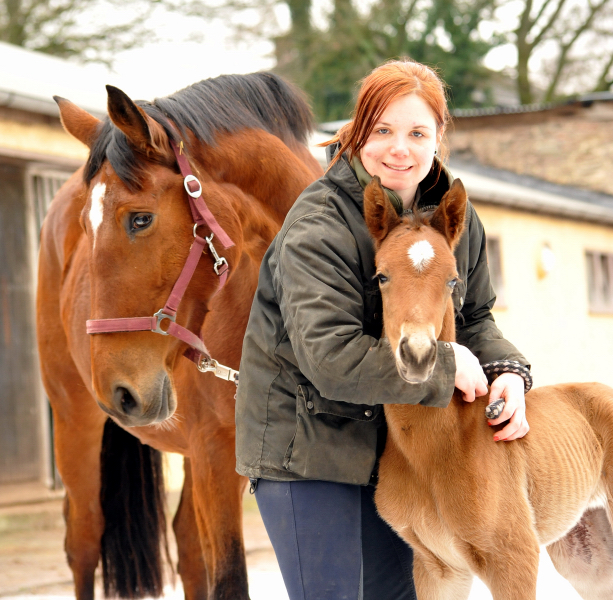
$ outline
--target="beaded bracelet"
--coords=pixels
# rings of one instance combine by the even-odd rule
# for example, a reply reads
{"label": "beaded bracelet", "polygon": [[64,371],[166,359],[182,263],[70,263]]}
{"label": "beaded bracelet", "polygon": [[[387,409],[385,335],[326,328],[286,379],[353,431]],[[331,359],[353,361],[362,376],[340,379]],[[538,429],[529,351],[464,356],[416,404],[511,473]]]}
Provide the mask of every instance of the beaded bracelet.
{"label": "beaded bracelet", "polygon": [[482,365],[482,368],[487,377],[490,384],[497,376],[507,372],[516,374],[522,377],[524,381],[524,390],[526,394],[532,387],[533,383],[532,376],[529,369],[525,366],[516,361],[511,361],[504,360],[500,361],[493,361]]}

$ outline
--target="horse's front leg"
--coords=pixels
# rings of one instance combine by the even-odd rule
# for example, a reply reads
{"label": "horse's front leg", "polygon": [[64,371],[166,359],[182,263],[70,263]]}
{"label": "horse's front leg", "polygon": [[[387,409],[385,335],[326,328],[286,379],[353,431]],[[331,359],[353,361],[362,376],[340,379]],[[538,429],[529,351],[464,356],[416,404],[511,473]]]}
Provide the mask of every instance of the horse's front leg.
{"label": "horse's front leg", "polygon": [[173,527],[177,541],[179,561],[178,566],[178,571],[182,581],[186,600],[207,600],[208,594],[207,572],[202,549],[194,506],[191,466],[190,459],[184,458],[184,470],[185,476],[180,503],[173,521]]}
{"label": "horse's front leg", "polygon": [[194,505],[208,574],[209,600],[249,600],[247,574],[242,528],[242,497],[248,480],[235,473],[235,441],[233,433],[220,427],[215,431],[204,432],[196,436],[197,440],[196,447],[190,449],[193,484]]}
{"label": "horse's front leg", "polygon": [[601,600],[607,598],[613,598],[613,532],[604,508],[586,510],[579,522],[566,536],[546,548],[557,571],[570,582],[584,600]]}
{"label": "horse's front leg", "polygon": [[493,600],[536,600],[536,593],[539,559],[539,546],[529,521],[521,519],[498,530],[491,536],[488,545],[491,549],[487,552],[482,552],[477,547],[466,545],[465,557],[470,561],[472,570],[478,574],[491,591]]}
{"label": "horse's front leg", "polygon": [[[92,399],[87,393],[82,393],[78,404],[83,408],[73,414],[63,410],[54,410],[55,453],[58,469],[66,490],[64,513],[67,528],[65,542],[65,549],[69,565],[73,573],[77,600],[94,600],[94,573],[99,561],[101,539],[104,528],[104,521],[100,504],[100,455],[103,432],[106,416],[96,408]],[[87,410],[90,405],[94,410]]]}
{"label": "horse's front leg", "polygon": [[414,577],[417,600],[468,600],[473,580],[473,574],[467,570],[457,570],[442,562],[425,548],[419,549],[419,545],[414,543]]}

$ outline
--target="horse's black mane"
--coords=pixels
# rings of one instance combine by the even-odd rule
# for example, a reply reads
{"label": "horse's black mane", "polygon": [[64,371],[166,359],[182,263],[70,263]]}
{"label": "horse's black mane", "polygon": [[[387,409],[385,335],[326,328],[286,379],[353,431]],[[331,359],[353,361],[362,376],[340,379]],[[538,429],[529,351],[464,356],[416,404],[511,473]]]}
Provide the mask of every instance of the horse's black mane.
{"label": "horse's black mane", "polygon": [[[177,133],[169,128],[169,118],[182,133],[189,130],[202,142],[213,146],[217,132],[231,132],[247,128],[263,129],[286,142],[293,138],[304,144],[313,128],[313,122],[311,112],[301,92],[273,73],[254,73],[246,75],[225,75],[201,81],[164,98],[157,98],[152,102],[136,101],[137,105],[162,126],[170,137],[177,140]],[[89,184],[106,159],[123,182],[131,189],[141,189],[145,161],[130,147],[125,136],[107,117],[103,122],[98,136],[91,150],[85,169],[85,180]]]}

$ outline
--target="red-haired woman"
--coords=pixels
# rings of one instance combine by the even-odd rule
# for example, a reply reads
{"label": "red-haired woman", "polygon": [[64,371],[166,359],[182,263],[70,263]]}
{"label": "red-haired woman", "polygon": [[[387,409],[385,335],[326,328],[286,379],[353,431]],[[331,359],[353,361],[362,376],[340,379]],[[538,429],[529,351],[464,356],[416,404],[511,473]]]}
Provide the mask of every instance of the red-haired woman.
{"label": "red-haired woman", "polygon": [[459,317],[456,343],[448,347],[439,342],[434,373],[427,383],[408,384],[398,374],[386,340],[382,338],[381,298],[375,277],[374,248],[362,212],[364,186],[377,174],[398,213],[433,210],[449,187],[452,177],[443,166],[445,129],[448,117],[443,83],[429,67],[407,60],[385,63],[363,79],[352,121],[328,145],[330,166],[325,175],[306,189],[295,203],[262,262],[259,281],[244,342],[236,409],[238,473],[249,476],[291,600],[414,600],[411,549],[378,517],[373,501],[377,461],[386,440],[382,403],[406,403],[445,407],[457,386],[469,403],[487,392],[486,374],[501,360],[514,362],[516,373],[503,374],[491,383],[491,400],[504,396],[507,405],[495,424],[510,420],[493,440],[513,440],[527,434],[524,392],[531,384],[528,362],[499,332],[490,312],[496,298],[490,285],[483,228],[472,206],[468,206],[465,232],[455,252],[460,280],[453,297]]}

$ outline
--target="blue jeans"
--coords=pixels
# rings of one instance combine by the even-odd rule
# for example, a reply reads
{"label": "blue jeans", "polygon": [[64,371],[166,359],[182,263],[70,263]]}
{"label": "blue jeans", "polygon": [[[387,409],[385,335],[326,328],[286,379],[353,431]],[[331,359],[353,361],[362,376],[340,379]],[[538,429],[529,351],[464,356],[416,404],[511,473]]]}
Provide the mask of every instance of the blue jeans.
{"label": "blue jeans", "polygon": [[412,571],[413,555],[411,548],[377,515],[373,498],[375,488],[319,481],[277,482],[261,479],[257,483],[255,495],[263,520],[277,557],[290,600],[416,600]]}

